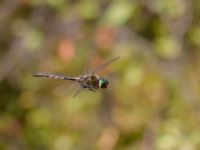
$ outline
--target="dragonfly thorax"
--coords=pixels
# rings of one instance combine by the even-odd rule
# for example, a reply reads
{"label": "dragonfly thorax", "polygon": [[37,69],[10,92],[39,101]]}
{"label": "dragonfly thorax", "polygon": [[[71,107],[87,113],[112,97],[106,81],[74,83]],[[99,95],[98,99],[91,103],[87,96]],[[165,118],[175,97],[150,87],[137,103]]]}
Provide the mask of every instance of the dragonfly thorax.
{"label": "dragonfly thorax", "polygon": [[85,75],[80,78],[79,82],[82,88],[88,89],[93,91],[99,88],[99,76],[98,75],[88,74],[89,75]]}
{"label": "dragonfly thorax", "polygon": [[81,80],[78,82],[80,83],[82,88],[88,89],[93,91],[99,88],[107,88],[108,84],[108,81],[106,79],[102,78],[101,79],[98,75],[92,74],[88,74],[90,75],[86,75],[82,76]]}

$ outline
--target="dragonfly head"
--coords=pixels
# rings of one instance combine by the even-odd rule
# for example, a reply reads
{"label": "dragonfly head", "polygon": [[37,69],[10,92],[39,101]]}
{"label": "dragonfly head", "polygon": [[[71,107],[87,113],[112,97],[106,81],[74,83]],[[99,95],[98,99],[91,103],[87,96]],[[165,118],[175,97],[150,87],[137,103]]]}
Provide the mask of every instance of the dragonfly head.
{"label": "dragonfly head", "polygon": [[107,88],[108,84],[109,84],[108,80],[104,79],[105,78],[100,78],[99,81],[99,87],[102,88]]}

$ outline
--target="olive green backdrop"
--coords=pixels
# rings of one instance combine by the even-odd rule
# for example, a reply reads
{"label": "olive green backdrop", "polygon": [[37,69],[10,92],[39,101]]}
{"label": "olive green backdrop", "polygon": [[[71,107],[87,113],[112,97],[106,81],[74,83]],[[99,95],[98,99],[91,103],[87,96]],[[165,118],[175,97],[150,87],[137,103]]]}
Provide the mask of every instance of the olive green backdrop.
{"label": "olive green backdrop", "polygon": [[[200,0],[194,0],[89,0],[6,0],[0,0],[0,150],[135,150],[193,150],[200,149]],[[58,73],[71,76],[81,75],[86,68],[94,68],[104,62],[120,55],[120,59],[98,72],[99,75],[104,76],[110,81],[108,89],[93,92],[83,91],[75,98],[73,98],[74,91],[72,82],[32,77],[33,73],[41,72]]]}

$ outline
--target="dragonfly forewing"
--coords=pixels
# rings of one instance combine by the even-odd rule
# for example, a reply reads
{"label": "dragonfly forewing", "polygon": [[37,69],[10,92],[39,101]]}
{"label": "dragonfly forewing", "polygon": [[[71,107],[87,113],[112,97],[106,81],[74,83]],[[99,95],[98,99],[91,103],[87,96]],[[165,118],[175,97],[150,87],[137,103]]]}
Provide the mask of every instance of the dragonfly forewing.
{"label": "dragonfly forewing", "polygon": [[100,65],[95,69],[92,71],[92,74],[94,74],[99,71],[101,70],[115,61],[121,57],[118,57],[120,56],[116,57]]}

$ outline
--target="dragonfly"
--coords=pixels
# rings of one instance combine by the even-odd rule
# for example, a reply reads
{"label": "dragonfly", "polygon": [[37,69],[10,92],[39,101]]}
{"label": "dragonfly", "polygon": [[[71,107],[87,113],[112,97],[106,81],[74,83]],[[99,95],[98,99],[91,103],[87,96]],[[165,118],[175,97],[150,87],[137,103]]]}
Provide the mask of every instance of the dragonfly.
{"label": "dragonfly", "polygon": [[106,78],[102,77],[101,77],[96,73],[98,72],[112,63],[120,58],[119,56],[116,57],[98,66],[93,70],[89,72],[82,75],[76,76],[67,76],[60,74],[42,73],[36,73],[32,75],[35,77],[41,77],[54,79],[69,80],[77,82],[79,85],[79,87],[75,93],[74,96],[75,97],[80,93],[81,89],[84,89],[92,91],[96,91],[98,89],[106,89],[108,86],[109,82]]}

